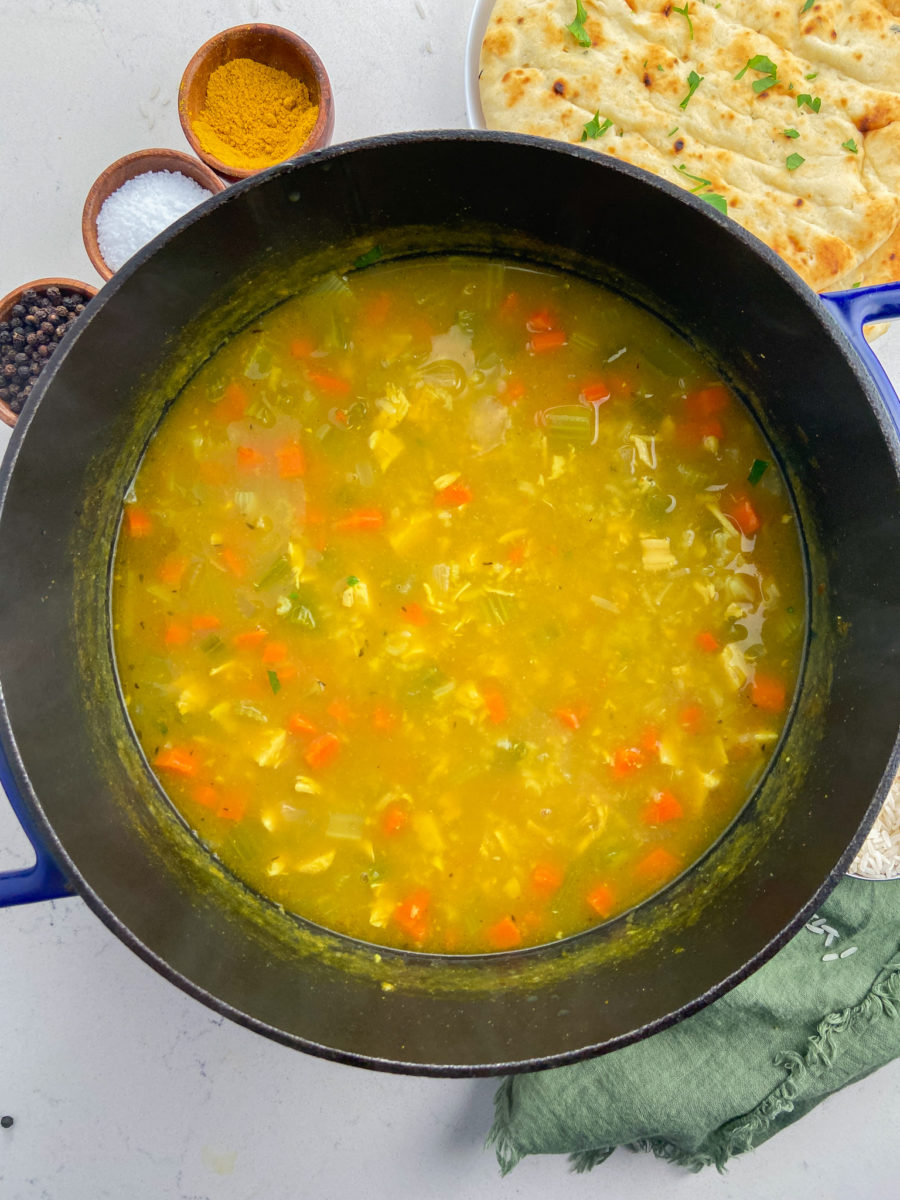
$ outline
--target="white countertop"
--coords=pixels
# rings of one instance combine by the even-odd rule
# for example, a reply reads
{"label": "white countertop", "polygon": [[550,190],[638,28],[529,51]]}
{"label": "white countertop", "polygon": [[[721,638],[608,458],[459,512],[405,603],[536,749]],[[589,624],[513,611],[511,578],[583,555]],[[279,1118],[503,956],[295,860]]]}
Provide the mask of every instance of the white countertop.
{"label": "white countertop", "polygon": [[[829,1200],[851,1196],[888,1200],[900,1196],[892,1147],[900,1121],[900,1061],[837,1095],[753,1153],[735,1161],[724,1178],[710,1171],[695,1176],[652,1158],[620,1150],[591,1175],[569,1175],[564,1158],[528,1159],[503,1181],[483,1140],[490,1123],[494,1081],[398,1078],[315,1060],[225,1021],[169,984],[125,947],[75,898],[0,911],[0,1113],[14,1116],[14,1127],[0,1131],[0,1196],[5,1200],[340,1200],[354,1194],[369,1200],[484,1200],[488,1197],[606,1196],[629,1200],[663,1193],[692,1200]],[[463,65],[471,0],[152,0],[0,0],[0,295],[28,279],[62,274],[98,284],[80,239],[82,201],[97,174],[118,156],[148,145],[188,149],[177,121],[176,96],[182,70],[198,45],[217,30],[256,19],[290,27],[310,41],[327,65],[336,96],[335,141],[406,129],[465,126]],[[0,869],[28,865],[29,847],[0,797]],[[900,381],[900,341],[895,330],[878,344],[893,378]]]}

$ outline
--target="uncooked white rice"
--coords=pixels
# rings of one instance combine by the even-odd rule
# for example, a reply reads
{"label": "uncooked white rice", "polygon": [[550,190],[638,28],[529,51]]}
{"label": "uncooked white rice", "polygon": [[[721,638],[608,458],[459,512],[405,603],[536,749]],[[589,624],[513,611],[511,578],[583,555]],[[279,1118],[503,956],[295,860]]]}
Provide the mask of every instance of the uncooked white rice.
{"label": "uncooked white rice", "polygon": [[900,775],[892,785],[885,803],[870,832],[850,868],[850,874],[872,879],[885,879],[900,876]]}

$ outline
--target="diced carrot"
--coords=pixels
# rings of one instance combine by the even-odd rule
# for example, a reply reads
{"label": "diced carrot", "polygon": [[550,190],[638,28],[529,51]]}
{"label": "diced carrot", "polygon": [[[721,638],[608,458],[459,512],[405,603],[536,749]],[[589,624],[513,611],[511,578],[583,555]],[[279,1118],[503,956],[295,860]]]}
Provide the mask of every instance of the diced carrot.
{"label": "diced carrot", "polygon": [[563,883],[563,873],[557,866],[551,863],[539,863],[534,868],[531,875],[531,882],[534,889],[544,896],[548,896],[556,892]]}
{"label": "diced carrot", "polygon": [[239,468],[247,470],[256,469],[262,466],[265,462],[265,456],[253,447],[239,445],[236,450],[237,461]]}
{"label": "diced carrot", "polygon": [[326,711],[330,716],[341,724],[345,724],[353,719],[354,713],[346,701],[339,699],[335,699],[328,704]]}
{"label": "diced carrot", "polygon": [[369,508],[367,509],[360,509],[353,512],[335,522],[334,527],[339,530],[350,531],[374,531],[380,529],[385,521],[381,509]]}
{"label": "diced carrot", "polygon": [[396,924],[415,942],[423,942],[428,930],[428,910],[430,902],[430,894],[428,890],[423,888],[412,893],[394,909],[393,918]]}
{"label": "diced carrot", "polygon": [[648,724],[644,728],[641,734],[640,742],[641,748],[646,754],[657,754],[659,747],[659,734],[656,726],[652,724]]}
{"label": "diced carrot", "polygon": [[490,688],[483,691],[482,694],[488,718],[491,723],[497,725],[504,723],[508,716],[507,706],[503,695],[497,688]]}
{"label": "diced carrot", "polygon": [[487,940],[495,950],[507,950],[514,949],[522,944],[522,934],[515,921],[510,915],[493,924],[487,931]]}
{"label": "diced carrot", "polygon": [[716,384],[701,389],[686,396],[685,401],[685,411],[690,420],[702,420],[722,411],[731,404],[731,394],[723,384]]}
{"label": "diced carrot", "polygon": [[610,386],[603,380],[598,379],[586,381],[582,385],[580,391],[580,397],[588,403],[592,404],[596,403],[600,403],[609,399],[611,394]]}
{"label": "diced carrot", "polygon": [[695,638],[695,643],[699,649],[707,653],[714,653],[719,650],[719,643],[713,634],[709,631],[704,630],[698,633]]}
{"label": "diced carrot", "polygon": [[646,883],[661,883],[673,877],[681,865],[679,860],[668,850],[663,847],[657,847],[635,865],[635,874]]}
{"label": "diced carrot", "polygon": [[349,419],[345,410],[340,408],[332,408],[329,413],[329,418],[336,424],[345,427],[349,424]]}
{"label": "diced carrot", "polygon": [[222,801],[219,805],[216,811],[216,815],[220,818],[234,821],[238,821],[242,819],[246,810],[246,801],[242,796],[234,794]]}
{"label": "diced carrot", "polygon": [[160,750],[153,761],[153,765],[160,769],[169,771],[184,776],[193,776],[197,769],[197,762],[190,751],[184,748],[171,747]]}
{"label": "diced carrot", "polygon": [[679,721],[682,727],[688,732],[694,734],[702,733],[706,723],[706,715],[703,707],[697,704],[687,706],[682,709],[679,715]]}
{"label": "diced carrot", "polygon": [[499,399],[503,402],[509,404],[517,403],[526,393],[526,388],[524,383],[520,378],[511,377],[506,382],[506,386],[505,391],[500,394]]}
{"label": "diced carrot", "polygon": [[290,731],[297,734],[307,735],[311,735],[319,732],[316,726],[300,713],[294,713],[288,719],[287,726]]}
{"label": "diced carrot", "polygon": [[507,562],[515,566],[521,565],[524,561],[527,555],[527,545],[525,541],[520,541],[512,545],[507,556]]}
{"label": "diced carrot", "polygon": [[605,919],[610,916],[615,907],[615,900],[613,890],[605,883],[599,883],[587,894],[586,901],[598,916]]}
{"label": "diced carrot", "polygon": [[262,662],[267,666],[276,667],[286,661],[288,656],[288,648],[286,644],[282,642],[273,640],[266,643],[262,653]]}
{"label": "diced carrot", "polygon": [[620,747],[615,751],[612,769],[614,775],[618,778],[623,778],[632,774],[644,764],[644,753],[639,747]]}
{"label": "diced carrot", "polygon": [[246,573],[246,567],[243,561],[237,553],[227,545],[220,549],[221,556],[225,565],[232,575],[239,579],[244,577]]}
{"label": "diced carrot", "polygon": [[759,516],[750,501],[745,496],[739,496],[724,512],[734,520],[745,537],[752,537],[760,528],[761,524]]}
{"label": "diced carrot", "polygon": [[333,395],[348,395],[351,386],[348,380],[340,376],[324,371],[308,371],[308,380],[320,390]]}
{"label": "diced carrot", "polygon": [[277,677],[279,684],[285,684],[294,678],[297,673],[296,667],[291,664],[282,662],[277,666]]}
{"label": "diced carrot", "polygon": [[219,802],[219,798],[218,793],[212,785],[206,784],[196,786],[192,794],[194,801],[201,806],[213,809],[217,807]]}
{"label": "diced carrot", "polygon": [[548,332],[556,329],[556,324],[555,319],[548,310],[541,310],[531,314],[526,321],[526,328],[530,333],[541,332]]}
{"label": "diced carrot", "polygon": [[406,826],[409,820],[409,815],[406,810],[397,805],[392,805],[385,810],[382,819],[382,829],[385,834],[390,835],[396,834]]}
{"label": "diced carrot", "polygon": [[276,457],[278,462],[279,474],[282,479],[292,479],[302,477],[306,470],[306,462],[302,446],[297,441],[292,441],[283,445],[276,450]]}
{"label": "diced carrot", "polygon": [[244,415],[248,402],[248,396],[244,387],[236,382],[232,382],[226,387],[222,398],[215,407],[216,418],[224,423],[230,423],[241,419]]}
{"label": "diced carrot", "polygon": [[518,311],[520,298],[518,292],[512,291],[507,294],[500,306],[498,311],[502,315],[507,317],[514,314]]}
{"label": "diced carrot", "polygon": [[720,441],[724,436],[724,429],[721,422],[715,416],[711,417],[685,421],[680,423],[676,426],[675,435],[680,444],[687,446],[698,446],[708,437],[713,437]]}
{"label": "diced carrot", "polygon": [[177,589],[181,583],[188,566],[188,560],[182,556],[173,553],[168,555],[163,561],[159,571],[160,580],[169,587]]}
{"label": "diced carrot", "polygon": [[176,646],[186,644],[190,638],[190,629],[186,625],[176,622],[171,622],[166,627],[164,635],[164,643],[168,646]]}
{"label": "diced carrot", "polygon": [[372,725],[375,730],[380,733],[389,733],[394,730],[398,722],[397,715],[385,707],[377,704],[373,711],[372,718]]}
{"label": "diced carrot", "polygon": [[234,637],[234,643],[237,648],[242,649],[249,649],[259,646],[265,641],[268,636],[268,631],[264,628],[259,626],[251,630],[243,631]]}
{"label": "diced carrot", "polygon": [[146,511],[135,504],[128,504],[125,508],[125,515],[129,534],[135,538],[148,536],[152,529],[152,521]]}
{"label": "diced carrot", "polygon": [[297,336],[290,341],[290,352],[293,357],[298,358],[306,358],[310,356],[315,349],[315,342],[310,337],[304,336]]}
{"label": "diced carrot", "polygon": [[767,711],[776,712],[782,712],[786,705],[786,689],[784,683],[779,679],[773,676],[757,672],[751,686],[751,695],[752,703],[757,707]]}
{"label": "diced carrot", "polygon": [[316,768],[326,766],[335,759],[340,749],[340,741],[334,733],[326,733],[315,739],[308,747],[304,757],[309,766]]}
{"label": "diced carrot", "polygon": [[211,613],[198,614],[191,618],[191,628],[195,631],[212,631],[221,627],[221,621],[219,617]]}
{"label": "diced carrot", "polygon": [[567,344],[567,336],[564,330],[549,330],[545,332],[534,332],[528,345],[532,353],[544,353],[561,348]]}
{"label": "diced carrot", "polygon": [[661,791],[656,793],[652,800],[648,802],[642,812],[642,819],[644,823],[654,825],[678,819],[683,816],[683,809],[681,804],[671,792]]}
{"label": "diced carrot", "polygon": [[579,729],[588,712],[581,705],[577,708],[569,707],[560,708],[556,710],[555,715],[562,725],[574,731]]}
{"label": "diced carrot", "polygon": [[460,480],[456,481],[437,491],[435,495],[435,503],[442,507],[458,507],[470,503],[474,497],[470,487]]}
{"label": "diced carrot", "polygon": [[405,605],[401,606],[406,622],[418,626],[423,626],[427,625],[429,620],[428,616],[422,608],[417,602],[412,602]]}

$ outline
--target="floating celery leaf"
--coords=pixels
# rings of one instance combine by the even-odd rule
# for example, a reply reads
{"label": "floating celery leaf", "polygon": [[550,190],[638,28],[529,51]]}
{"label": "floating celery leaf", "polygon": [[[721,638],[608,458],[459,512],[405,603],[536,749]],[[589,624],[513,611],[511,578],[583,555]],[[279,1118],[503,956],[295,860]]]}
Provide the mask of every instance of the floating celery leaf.
{"label": "floating celery leaf", "polygon": [[755,459],[752,465],[747,478],[751,486],[755,486],[759,483],[769,466],[769,463],[765,460]]}
{"label": "floating celery leaf", "polygon": [[379,245],[374,245],[372,248],[354,260],[353,264],[354,268],[359,269],[371,265],[380,260],[383,256],[383,251]]}

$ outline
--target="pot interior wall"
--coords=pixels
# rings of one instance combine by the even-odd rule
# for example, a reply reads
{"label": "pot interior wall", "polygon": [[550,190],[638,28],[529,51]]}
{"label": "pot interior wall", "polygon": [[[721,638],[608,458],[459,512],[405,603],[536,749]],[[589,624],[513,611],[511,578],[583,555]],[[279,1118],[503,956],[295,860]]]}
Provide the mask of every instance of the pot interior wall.
{"label": "pot interior wall", "polygon": [[[466,1073],[532,1066],[613,1047],[685,1014],[735,982],[788,935],[845,867],[880,803],[893,769],[900,708],[896,609],[900,595],[900,515],[896,452],[877,398],[811,292],[744,233],[658,180],[580,151],[503,135],[404,136],[333,149],[234,188],[179,223],[104,288],[79,332],[59,355],[15,435],[2,478],[0,603],[6,619],[0,646],[4,742],[37,820],[88,901],[129,944],[186,989],[233,1017],[286,1042],[328,1055],[394,1069]],[[146,771],[117,696],[110,643],[107,576],[122,498],[152,429],[183,383],[229,334],[322,270],[347,267],[375,243],[391,255],[460,250],[535,258],[599,278],[648,305],[704,349],[757,413],[794,487],[808,551],[811,629],[803,686],[781,749],[759,792],[720,844],[677,884],[630,915],[560,946],[482,960],[426,958],[360,946],[290,919],[238,885],[203,852],[166,803]]]}

